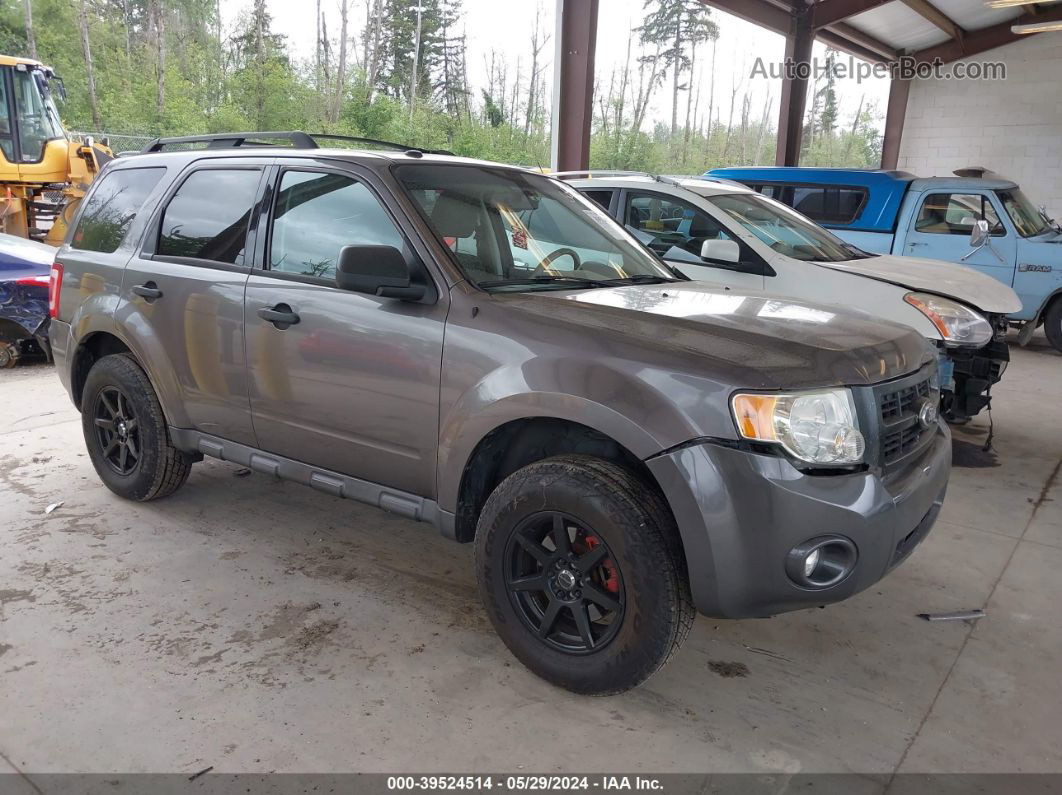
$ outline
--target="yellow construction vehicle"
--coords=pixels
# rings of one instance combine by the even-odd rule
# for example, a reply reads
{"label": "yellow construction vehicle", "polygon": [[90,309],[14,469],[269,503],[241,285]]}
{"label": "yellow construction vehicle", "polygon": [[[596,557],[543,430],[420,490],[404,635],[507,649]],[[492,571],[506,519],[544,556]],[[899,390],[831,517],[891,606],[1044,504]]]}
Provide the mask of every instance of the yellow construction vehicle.
{"label": "yellow construction vehicle", "polygon": [[90,137],[79,140],[72,138],[61,123],[54,99],[55,94],[65,99],[64,85],[51,68],[31,59],[0,55],[0,232],[41,241],[58,246],[64,238],[69,221],[91,182],[113,155],[105,139],[97,142]]}

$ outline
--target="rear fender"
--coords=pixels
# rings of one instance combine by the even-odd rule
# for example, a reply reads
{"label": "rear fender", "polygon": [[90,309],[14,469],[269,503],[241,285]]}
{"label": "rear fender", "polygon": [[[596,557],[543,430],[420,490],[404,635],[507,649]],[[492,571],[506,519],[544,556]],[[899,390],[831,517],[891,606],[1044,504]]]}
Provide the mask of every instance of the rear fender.
{"label": "rear fender", "polygon": [[[16,342],[36,336],[40,333],[45,332],[48,315],[47,297],[42,299],[29,295],[26,288],[13,282],[0,283],[0,338],[7,342]],[[11,337],[17,334],[17,339]],[[21,329],[22,333],[15,329]]]}
{"label": "rear fender", "polygon": [[169,424],[178,427],[190,427],[191,423],[183,407],[180,387],[173,364],[164,346],[155,333],[154,328],[136,305],[112,294],[94,293],[80,304],[71,321],[74,340],[80,345],[94,333],[103,332],[115,336],[130,350],[150,380]]}

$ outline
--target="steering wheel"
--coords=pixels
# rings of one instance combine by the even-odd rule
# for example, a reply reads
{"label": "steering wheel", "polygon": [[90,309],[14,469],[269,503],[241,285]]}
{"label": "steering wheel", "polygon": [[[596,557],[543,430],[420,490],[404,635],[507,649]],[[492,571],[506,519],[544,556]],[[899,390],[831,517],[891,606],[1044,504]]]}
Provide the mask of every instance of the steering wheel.
{"label": "steering wheel", "polygon": [[557,249],[545,256],[535,268],[533,272],[538,273],[547,269],[557,259],[564,256],[569,256],[573,261],[573,270],[579,270],[582,264],[581,259],[576,251],[570,248],[564,247]]}

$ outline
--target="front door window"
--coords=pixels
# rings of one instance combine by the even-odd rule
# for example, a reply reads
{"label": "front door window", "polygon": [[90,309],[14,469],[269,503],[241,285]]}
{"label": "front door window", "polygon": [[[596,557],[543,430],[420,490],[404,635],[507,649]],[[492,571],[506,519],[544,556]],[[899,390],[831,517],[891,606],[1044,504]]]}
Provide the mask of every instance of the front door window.
{"label": "front door window", "polygon": [[733,239],[723,226],[705,212],[680,199],[649,193],[630,192],[628,196],[625,221],[627,228],[652,250],[666,259],[703,265],[700,254],[704,241],[712,239]]}

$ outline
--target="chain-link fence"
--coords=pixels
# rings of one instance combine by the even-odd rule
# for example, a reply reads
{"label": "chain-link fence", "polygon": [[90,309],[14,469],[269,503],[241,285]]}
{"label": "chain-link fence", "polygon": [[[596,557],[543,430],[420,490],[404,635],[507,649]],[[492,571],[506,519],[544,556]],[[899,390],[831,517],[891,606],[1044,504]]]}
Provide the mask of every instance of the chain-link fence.
{"label": "chain-link fence", "polygon": [[107,139],[111,150],[116,153],[140,152],[147,144],[158,136],[146,134],[125,134],[102,132],[71,131],[71,135],[77,137],[90,136],[97,140]]}

